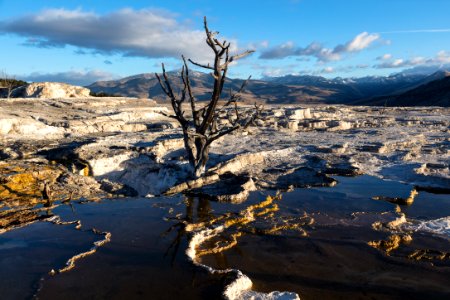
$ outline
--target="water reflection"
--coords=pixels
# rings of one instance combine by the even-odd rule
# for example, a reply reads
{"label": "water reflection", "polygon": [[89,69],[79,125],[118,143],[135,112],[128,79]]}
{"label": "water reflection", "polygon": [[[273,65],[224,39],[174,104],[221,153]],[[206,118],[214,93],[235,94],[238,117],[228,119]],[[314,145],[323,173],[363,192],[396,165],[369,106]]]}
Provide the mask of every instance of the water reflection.
{"label": "water reflection", "polygon": [[164,237],[174,232],[176,232],[173,240],[165,252],[164,257],[170,256],[172,265],[174,264],[175,260],[180,248],[180,246],[185,238],[187,238],[188,234],[186,230],[186,225],[199,222],[208,222],[214,218],[213,212],[211,205],[210,200],[202,197],[191,197],[185,196],[182,202],[185,206],[185,210],[184,214],[179,214],[172,218],[167,218],[176,223],[172,225],[165,231],[160,235]]}
{"label": "water reflection", "polygon": [[54,216],[53,209],[59,205],[48,204],[44,203],[44,205],[40,204],[36,204],[35,206],[27,207],[15,207],[11,208],[9,207],[0,212],[0,234],[8,231],[14,229],[26,226],[37,221],[48,219]]}

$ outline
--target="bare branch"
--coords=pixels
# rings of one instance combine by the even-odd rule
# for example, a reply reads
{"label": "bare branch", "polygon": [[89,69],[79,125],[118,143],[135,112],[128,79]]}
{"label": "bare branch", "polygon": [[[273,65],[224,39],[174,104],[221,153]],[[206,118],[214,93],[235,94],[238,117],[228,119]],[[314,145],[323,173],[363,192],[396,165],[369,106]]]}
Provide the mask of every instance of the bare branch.
{"label": "bare branch", "polygon": [[177,119],[177,116],[175,115],[170,115],[164,112],[160,111],[159,113],[164,116],[167,117],[175,119]]}
{"label": "bare branch", "polygon": [[260,114],[262,110],[262,106],[254,105],[255,109],[252,115],[245,118],[242,117],[237,108],[237,103],[235,103],[234,110],[236,116],[236,120],[234,121],[230,121],[231,127],[222,128],[222,129],[214,131],[209,137],[208,141],[211,143],[221,137],[231,133],[239,129],[245,129],[250,125],[254,123],[257,118],[259,118]]}
{"label": "bare branch", "polygon": [[214,72],[211,72],[210,75],[216,80],[218,80],[218,76],[215,75]]}
{"label": "bare branch", "polygon": [[225,43],[226,42],[222,43],[217,39],[214,39],[215,44],[222,48],[223,49],[225,49],[226,48]]}
{"label": "bare branch", "polygon": [[243,91],[251,78],[251,76],[249,76],[242,84],[238,91],[234,93],[231,92],[231,88],[230,91],[230,95],[229,100],[218,110],[220,111],[227,107],[231,104],[236,102],[240,99],[240,95]]}
{"label": "bare branch", "polygon": [[212,66],[211,67],[209,63],[206,65],[198,63],[190,59],[188,59],[189,62],[193,64],[202,68],[213,70],[215,69]]}
{"label": "bare branch", "polygon": [[155,74],[160,86],[166,95],[169,96],[169,94],[168,90],[167,90],[162,82],[161,78],[160,77],[156,72]]}
{"label": "bare branch", "polygon": [[238,110],[237,101],[235,101],[234,103],[234,107],[236,119],[238,122],[240,118]]}
{"label": "bare branch", "polygon": [[231,62],[242,58],[251,54],[255,52],[254,50],[248,50],[242,53],[237,55],[231,56],[229,61]]}
{"label": "bare branch", "polygon": [[237,124],[233,126],[228,128],[223,129],[215,134],[210,136],[208,140],[209,144],[223,136],[224,136],[231,133],[236,130],[242,127],[241,126],[240,124],[239,124]]}
{"label": "bare branch", "polygon": [[170,81],[168,78],[165,68],[164,64],[162,64],[162,68],[164,81],[164,83],[161,78],[158,74],[155,73],[156,76],[158,80],[159,84],[166,95],[170,98],[171,104],[175,114],[176,118],[179,122],[180,124],[183,128],[187,127],[189,123],[188,122],[185,118],[184,115],[184,111],[181,110],[181,106],[183,101],[184,101],[185,95],[185,91],[184,89],[182,97],[181,99],[177,99],[174,94],[171,85]]}
{"label": "bare branch", "polygon": [[254,50],[248,50],[244,52],[243,53],[232,56],[228,59],[226,61],[221,67],[222,68],[228,68],[229,65],[233,62],[238,60],[255,52]]}
{"label": "bare branch", "polygon": [[184,83],[183,88],[181,92],[181,97],[179,101],[178,100],[179,105],[181,105],[183,101],[184,102],[186,97],[187,87],[185,76],[185,70],[186,68],[183,64],[181,72],[181,76],[183,83]]}
{"label": "bare branch", "polygon": [[185,88],[187,88],[187,89],[189,96],[191,105],[191,109],[193,114],[194,119],[196,119],[196,114],[195,101],[196,101],[192,91],[189,74],[189,69],[186,60],[184,56],[182,56],[183,61],[184,65],[183,67],[184,69],[184,76],[182,76],[182,78]]}
{"label": "bare branch", "polygon": [[218,49],[216,47],[213,38],[214,40],[214,35],[218,34],[218,32],[216,33],[215,31],[214,33],[210,31],[208,27],[207,22],[206,15],[204,18],[204,27],[207,38],[207,43],[210,47],[216,54],[218,53]]}
{"label": "bare branch", "polygon": [[167,77],[165,67],[163,62],[162,64],[162,68],[164,80],[164,84],[162,81],[159,75],[156,73],[155,74],[161,87],[166,95],[170,98],[174,100],[175,100],[175,97],[172,90],[170,82]]}
{"label": "bare branch", "polygon": [[205,105],[201,108],[196,111],[198,113],[203,112],[209,107],[211,103],[209,103]]}
{"label": "bare branch", "polygon": [[174,95],[173,90],[171,86],[171,84],[169,80],[165,69],[164,64],[162,64],[163,74],[164,79],[167,90],[169,94],[168,95],[170,98],[176,100],[176,97]]}
{"label": "bare branch", "polygon": [[198,137],[198,138],[206,140],[207,138],[206,136],[195,132],[189,131],[187,131],[187,134],[190,136]]}

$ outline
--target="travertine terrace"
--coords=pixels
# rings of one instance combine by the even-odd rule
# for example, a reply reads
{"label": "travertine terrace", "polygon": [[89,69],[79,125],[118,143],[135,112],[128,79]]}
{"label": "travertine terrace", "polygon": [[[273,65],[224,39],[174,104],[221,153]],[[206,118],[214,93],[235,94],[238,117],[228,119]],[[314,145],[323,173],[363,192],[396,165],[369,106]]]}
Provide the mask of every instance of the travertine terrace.
{"label": "travertine terrace", "polygon": [[[252,126],[247,129],[225,137],[213,144],[210,166],[210,175],[219,175],[229,172],[235,175],[247,174],[259,189],[289,188],[298,176],[305,178],[317,177],[306,184],[331,184],[322,177],[334,174],[348,176],[367,174],[382,178],[411,183],[425,189],[446,189],[450,186],[449,163],[450,139],[449,134],[450,112],[448,108],[429,107],[425,108],[397,108],[319,105],[315,106],[272,106],[266,107],[261,118]],[[147,99],[121,98],[91,98],[71,99],[22,99],[4,100],[0,102],[0,129],[2,166],[37,162],[44,165],[56,166],[75,176],[87,176],[99,182],[117,183],[140,195],[158,195],[183,182],[185,171],[183,144],[176,121],[163,115],[170,113],[170,108]],[[229,122],[224,118],[219,122]],[[190,188],[186,186],[179,191]]]}

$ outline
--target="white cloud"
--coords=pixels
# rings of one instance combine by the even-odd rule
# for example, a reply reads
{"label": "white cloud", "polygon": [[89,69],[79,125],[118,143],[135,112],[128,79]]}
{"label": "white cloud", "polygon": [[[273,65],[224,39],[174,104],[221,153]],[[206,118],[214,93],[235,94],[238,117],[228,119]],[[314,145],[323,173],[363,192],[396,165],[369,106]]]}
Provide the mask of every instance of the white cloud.
{"label": "white cloud", "polygon": [[270,65],[252,62],[247,63],[247,65],[253,70],[254,78],[258,78],[259,76],[266,77],[276,77],[283,76],[289,74],[298,74],[297,70],[299,68],[298,64],[294,63],[288,64]]}
{"label": "white cloud", "polygon": [[247,44],[246,49],[251,50],[257,51],[263,49],[267,49],[265,48],[269,47],[269,41],[265,40],[257,42]]}
{"label": "white cloud", "polygon": [[269,41],[265,40],[266,41],[263,41],[260,43],[261,47],[265,48],[269,47]]}
{"label": "white cloud", "polygon": [[380,63],[373,66],[378,69],[391,68],[395,68],[412,67],[421,65],[426,66],[439,65],[446,64],[450,63],[450,53],[443,50],[437,53],[434,57],[430,57],[428,58],[420,56],[413,57],[409,59],[397,58],[395,59],[391,57],[385,59]]}
{"label": "white cloud", "polygon": [[330,74],[339,73],[349,73],[361,69],[365,69],[370,66],[365,64],[352,65],[348,65],[332,67],[333,66],[327,66],[323,68],[311,69],[299,69],[298,65],[294,64],[287,65],[278,67],[269,67],[256,64],[251,67],[256,70],[262,70],[261,76],[266,77],[278,77],[288,75],[302,75],[325,76]]}
{"label": "white cloud", "polygon": [[370,46],[372,43],[380,38],[380,34],[370,34],[367,32],[363,32],[359,34],[354,38],[354,39],[345,45],[345,47],[346,51],[351,52],[355,52],[360,51]]}
{"label": "white cloud", "polygon": [[447,52],[443,50],[441,51],[439,51],[434,59],[435,62],[438,63],[445,64],[450,63],[450,53]]}
{"label": "white cloud", "polygon": [[403,59],[394,59],[396,60],[392,61],[392,66],[395,67],[401,66],[405,64],[405,60]]}
{"label": "white cloud", "polygon": [[392,54],[386,53],[388,54],[385,54],[376,58],[377,60],[381,60],[385,61],[386,60],[390,60],[392,58]]}
{"label": "white cloud", "polygon": [[349,73],[359,69],[365,69],[369,67],[368,65],[364,64],[359,64],[357,65],[344,65],[335,67],[331,67],[329,66],[322,69],[312,71],[312,74],[318,75],[323,74],[342,73]]}
{"label": "white cloud", "polygon": [[450,70],[450,63],[446,64],[442,64],[426,65],[420,65],[412,67],[402,71],[403,74],[408,74],[412,75],[417,74],[431,74],[437,71],[441,70],[446,71]]}
{"label": "white cloud", "polygon": [[[91,50],[102,53],[119,53],[125,56],[135,56],[155,58],[168,57],[180,58],[181,54],[191,58],[203,61],[210,56],[211,51],[205,43],[205,35],[203,30],[196,30],[187,27],[176,19],[174,15],[166,11],[151,9],[134,10],[128,8],[101,15],[91,12],[86,12],[81,10],[49,9],[37,13],[19,17],[0,23],[0,33],[8,33],[26,37],[28,45],[39,47],[62,47],[69,45]],[[233,44],[236,50],[236,41],[230,40]]]}
{"label": "white cloud", "polygon": [[417,65],[426,63],[427,61],[425,57],[417,56],[418,57],[414,57],[410,59],[409,63],[413,65]]}
{"label": "white cloud", "polygon": [[248,44],[246,48],[248,49],[255,50],[264,49],[269,47],[269,41],[265,40],[262,41]]}
{"label": "white cloud", "polygon": [[262,72],[262,76],[265,77],[278,77],[286,75],[290,73],[291,72],[286,72],[286,70],[282,68],[270,68],[265,71]]}
{"label": "white cloud", "polygon": [[367,32],[362,32],[346,43],[338,45],[332,49],[324,47],[321,43],[314,42],[305,47],[296,47],[293,42],[288,42],[274,47],[263,52],[259,57],[263,59],[278,59],[295,56],[299,57],[304,56],[309,56],[316,57],[319,62],[337,61],[342,59],[344,55],[351,53],[359,52],[371,46],[376,41],[380,39],[380,34],[370,34]]}
{"label": "white cloud", "polygon": [[379,69],[388,68],[398,68],[403,67],[417,65],[413,63],[413,60],[407,60],[400,58],[399,58],[391,60],[381,63],[374,66]]}

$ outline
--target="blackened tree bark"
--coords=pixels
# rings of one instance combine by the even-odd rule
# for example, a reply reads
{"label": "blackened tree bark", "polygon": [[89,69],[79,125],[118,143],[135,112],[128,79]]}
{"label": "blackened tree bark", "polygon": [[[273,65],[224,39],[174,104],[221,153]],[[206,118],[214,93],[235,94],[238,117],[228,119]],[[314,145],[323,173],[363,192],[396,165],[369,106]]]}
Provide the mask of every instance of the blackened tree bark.
{"label": "blackened tree bark", "polygon": [[[218,32],[210,32],[205,16],[204,21],[204,28],[206,35],[206,42],[214,54],[213,64],[203,64],[193,61],[182,56],[183,64],[180,76],[184,87],[179,94],[175,94],[163,63],[162,67],[162,76],[155,74],[162,89],[170,100],[174,114],[170,116],[179,122],[183,132],[184,144],[189,162],[192,168],[192,176],[198,178],[206,172],[206,164],[209,158],[209,150],[212,143],[221,137],[239,129],[248,127],[259,116],[260,108],[257,104],[250,112],[238,109],[238,100],[250,77],[243,82],[239,90],[235,92],[230,92],[226,99],[222,99],[222,93],[228,69],[231,63],[254,52],[249,50],[236,55],[230,55],[230,43],[226,41],[221,41],[216,38]],[[188,62],[196,66],[209,70],[214,80],[211,97],[206,104],[202,104],[200,108],[192,90]],[[227,114],[229,123],[220,127],[217,121],[220,114]],[[188,101],[191,114],[186,114],[183,105]]]}

